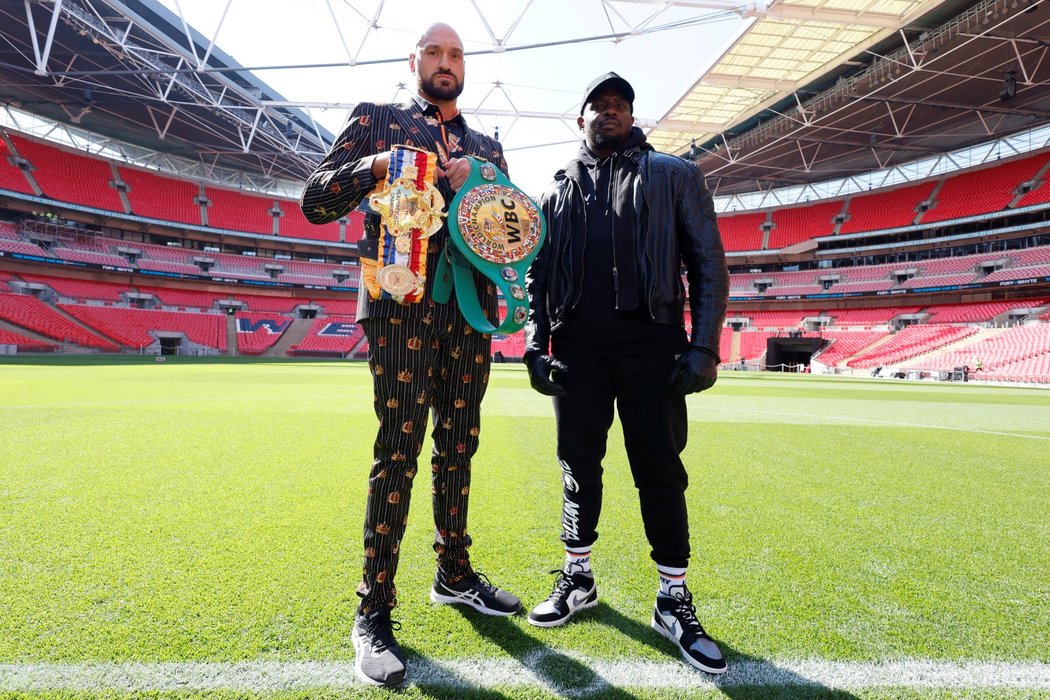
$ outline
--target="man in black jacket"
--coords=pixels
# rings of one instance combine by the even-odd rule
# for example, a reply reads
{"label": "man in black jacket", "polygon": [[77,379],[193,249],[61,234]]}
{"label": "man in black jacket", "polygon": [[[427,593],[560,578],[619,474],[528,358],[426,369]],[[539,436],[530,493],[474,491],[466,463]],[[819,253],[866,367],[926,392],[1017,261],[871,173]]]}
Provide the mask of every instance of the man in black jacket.
{"label": "man in black jacket", "polygon": [[[708,389],[716,382],[719,341],[727,303],[728,273],[710,194],[697,167],[678,157],[655,152],[633,120],[634,89],[614,72],[598,77],[587,89],[578,123],[585,139],[577,157],[555,175],[555,182],[541,202],[548,224],[548,236],[526,279],[531,302],[525,357],[534,389],[553,398],[557,429],[557,454],[563,473],[562,536],[567,555],[550,597],[532,610],[528,622],[545,628],[565,623],[576,611],[598,604],[590,556],[595,541],[602,499],[602,462],[615,407],[619,413],[632,474],[640,497],[642,518],[660,583],[651,625],[675,643],[688,664],[713,674],[726,671],[725,657],[699,624],[685,578],[690,551],[685,492],[689,478],[680,457],[687,439],[686,395]],[[686,269],[691,334],[683,328],[686,292],[681,280],[681,266]]]}

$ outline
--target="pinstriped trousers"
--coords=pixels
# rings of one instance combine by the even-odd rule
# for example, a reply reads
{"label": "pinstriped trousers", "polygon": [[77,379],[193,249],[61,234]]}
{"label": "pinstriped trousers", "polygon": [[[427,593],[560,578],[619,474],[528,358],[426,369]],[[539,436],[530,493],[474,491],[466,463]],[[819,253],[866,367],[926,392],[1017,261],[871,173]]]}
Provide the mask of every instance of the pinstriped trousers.
{"label": "pinstriped trousers", "polygon": [[455,304],[439,305],[427,300],[425,314],[418,307],[389,318],[369,318],[362,321],[369,344],[369,363],[373,375],[375,409],[379,423],[370,475],[364,529],[364,555],[363,579],[358,588],[363,613],[382,605],[395,607],[397,591],[394,582],[402,539],[407,525],[413,479],[415,475],[430,412],[433,418],[431,479],[437,565],[452,582],[472,574],[468,552],[471,542],[467,529],[471,460],[479,445],[480,408],[489,378],[491,337],[468,326]]}

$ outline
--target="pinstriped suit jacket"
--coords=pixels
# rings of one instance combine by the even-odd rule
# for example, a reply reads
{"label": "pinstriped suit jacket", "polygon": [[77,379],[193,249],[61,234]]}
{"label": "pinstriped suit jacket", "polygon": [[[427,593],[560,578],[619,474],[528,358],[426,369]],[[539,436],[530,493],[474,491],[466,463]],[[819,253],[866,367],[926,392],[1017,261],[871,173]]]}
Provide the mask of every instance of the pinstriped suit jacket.
{"label": "pinstriped suit jacket", "polygon": [[[388,152],[393,145],[408,145],[438,153],[439,162],[451,157],[476,156],[494,164],[506,174],[507,168],[501,145],[496,141],[467,127],[462,139],[452,144],[453,152],[445,155],[445,145],[434,137],[430,124],[437,124],[435,117],[423,115],[425,102],[414,100],[406,104],[358,103],[346,126],[329,153],[307,181],[300,203],[305,217],[313,223],[324,224],[337,220],[356,208],[377,183],[371,169],[376,156]],[[405,306],[391,300],[371,300],[363,287],[359,290],[358,319],[396,315],[412,315],[413,308],[421,313],[427,302]],[[379,228],[379,216],[369,212],[365,216],[365,235],[359,244],[359,255],[375,259]],[[431,299],[435,263],[448,235],[447,225],[443,225],[440,231],[429,239],[426,298]],[[436,184],[447,205],[456,194],[442,177]],[[479,276],[479,290],[489,285]],[[490,305],[495,306],[494,296]]]}

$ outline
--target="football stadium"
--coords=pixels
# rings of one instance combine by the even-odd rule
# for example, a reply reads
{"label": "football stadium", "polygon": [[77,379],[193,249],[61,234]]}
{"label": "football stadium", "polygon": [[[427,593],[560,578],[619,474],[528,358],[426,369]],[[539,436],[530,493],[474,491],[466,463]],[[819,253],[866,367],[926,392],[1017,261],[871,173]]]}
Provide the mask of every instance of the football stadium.
{"label": "football stadium", "polygon": [[[357,679],[353,635],[361,557],[361,522],[377,430],[368,342],[357,319],[364,220],[359,210],[322,226],[308,222],[299,195],[357,101],[395,102],[412,95],[405,55],[431,21],[449,21],[464,37],[468,86],[459,103],[469,127],[501,141],[514,180],[535,200],[576,149],[583,86],[613,69],[637,88],[634,118],[655,148],[698,164],[713,195],[731,278],[717,385],[687,398],[691,587],[698,617],[725,653],[730,671],[714,677],[683,665],[676,647],[651,627],[653,569],[624,443],[615,425],[605,458],[604,507],[594,558],[602,597],[565,627],[535,628],[523,616],[489,617],[427,599],[434,571],[431,505],[425,493],[410,504],[394,613],[410,679],[396,695],[411,698],[1050,698],[1050,187],[1050,4],[1045,0],[480,0],[428,3],[405,0],[10,0],[0,10],[0,698],[352,698],[390,695]],[[479,450],[473,460],[470,561],[530,607],[548,595],[561,547],[561,480],[551,399],[531,389],[521,332],[495,335]]]}

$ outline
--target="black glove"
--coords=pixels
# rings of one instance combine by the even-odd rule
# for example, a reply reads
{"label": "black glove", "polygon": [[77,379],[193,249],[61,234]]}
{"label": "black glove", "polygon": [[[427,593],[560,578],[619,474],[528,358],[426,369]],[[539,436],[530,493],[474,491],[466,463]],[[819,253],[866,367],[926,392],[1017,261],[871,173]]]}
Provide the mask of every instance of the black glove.
{"label": "black glove", "polygon": [[717,361],[713,356],[696,347],[689,347],[684,354],[680,356],[667,382],[676,393],[684,395],[703,391],[713,386],[717,378]]}
{"label": "black glove", "polygon": [[565,396],[567,392],[564,387],[549,378],[552,371],[568,372],[568,368],[561,362],[547,355],[535,354],[529,356],[526,360],[532,388],[543,395],[552,396]]}

